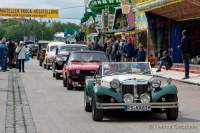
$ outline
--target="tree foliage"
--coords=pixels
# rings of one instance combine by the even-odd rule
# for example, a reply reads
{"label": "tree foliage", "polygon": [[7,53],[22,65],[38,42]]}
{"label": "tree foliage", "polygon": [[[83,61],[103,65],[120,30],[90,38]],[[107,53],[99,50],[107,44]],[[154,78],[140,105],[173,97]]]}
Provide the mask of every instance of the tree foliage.
{"label": "tree foliage", "polygon": [[73,23],[69,23],[53,22],[50,23],[46,22],[40,22],[33,20],[28,20],[18,21],[14,19],[9,19],[1,23],[0,26],[0,38],[4,37],[17,40],[23,40],[24,36],[34,36],[38,39],[36,40],[53,40],[53,37],[56,32],[64,32],[64,29],[69,28],[73,29],[77,31],[80,29],[80,26]]}

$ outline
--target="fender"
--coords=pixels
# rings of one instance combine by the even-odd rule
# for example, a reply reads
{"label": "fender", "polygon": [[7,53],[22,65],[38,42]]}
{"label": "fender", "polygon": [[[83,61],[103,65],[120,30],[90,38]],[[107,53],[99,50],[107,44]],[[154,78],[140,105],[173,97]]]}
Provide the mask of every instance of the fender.
{"label": "fender", "polygon": [[86,79],[85,84],[86,84],[85,87],[85,94],[88,96],[92,97],[93,89],[96,83],[96,80],[94,79]]}
{"label": "fender", "polygon": [[173,84],[167,84],[163,86],[161,86],[161,88],[157,90],[153,90],[151,93],[152,98],[152,102],[157,102],[162,96],[167,95],[171,95],[169,94],[176,95],[177,95],[177,91],[178,93],[176,86]]}
{"label": "fender", "polygon": [[115,100],[119,103],[121,103],[123,101],[120,93],[116,92],[113,88],[101,87],[103,86],[96,85],[94,88],[94,92],[98,98],[98,96],[105,96],[107,96],[105,95],[110,96],[114,98],[115,98]]}

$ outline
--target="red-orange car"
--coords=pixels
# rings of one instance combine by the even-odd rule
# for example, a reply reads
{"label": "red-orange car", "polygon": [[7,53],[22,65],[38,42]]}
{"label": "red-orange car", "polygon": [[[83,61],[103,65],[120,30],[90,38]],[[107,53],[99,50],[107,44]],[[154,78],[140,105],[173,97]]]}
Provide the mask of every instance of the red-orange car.
{"label": "red-orange car", "polygon": [[63,68],[63,84],[65,88],[66,86],[68,90],[72,90],[74,88],[84,88],[85,82],[85,78],[89,77],[94,76],[99,67],[102,62],[108,62],[108,59],[105,53],[104,52],[94,51],[83,51],[81,52],[71,52]]}

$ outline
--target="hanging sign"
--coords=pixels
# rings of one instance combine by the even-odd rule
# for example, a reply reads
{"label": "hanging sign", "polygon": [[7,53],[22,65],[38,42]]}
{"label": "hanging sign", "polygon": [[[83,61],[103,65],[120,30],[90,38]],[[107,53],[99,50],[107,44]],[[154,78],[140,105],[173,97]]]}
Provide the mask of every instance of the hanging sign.
{"label": "hanging sign", "polygon": [[122,13],[124,14],[128,14],[128,13],[130,9],[130,7],[129,0],[121,0],[121,5]]}
{"label": "hanging sign", "polygon": [[26,17],[41,18],[58,18],[59,16],[59,10],[57,9],[27,9],[11,8],[0,8],[0,16],[13,17]]}

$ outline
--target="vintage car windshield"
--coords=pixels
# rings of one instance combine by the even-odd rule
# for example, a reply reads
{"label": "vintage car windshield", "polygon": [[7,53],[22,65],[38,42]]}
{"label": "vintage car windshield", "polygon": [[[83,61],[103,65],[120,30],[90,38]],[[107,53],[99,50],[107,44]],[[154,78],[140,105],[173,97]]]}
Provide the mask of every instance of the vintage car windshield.
{"label": "vintage car windshield", "polygon": [[60,49],[60,51],[84,51],[88,50],[86,46],[62,46]]}
{"label": "vintage car windshield", "polygon": [[64,61],[66,61],[69,55],[70,54],[59,54],[57,58],[60,58]]}
{"label": "vintage car windshield", "polygon": [[70,57],[69,58],[69,62],[75,61],[78,62],[76,61],[81,62],[108,62],[107,56],[103,53],[97,52],[78,52],[76,53],[72,53]]}
{"label": "vintage car windshield", "polygon": [[51,46],[50,49],[50,51],[55,51],[57,48],[57,46]]}
{"label": "vintage car windshield", "polygon": [[102,66],[102,72],[103,70],[102,75],[104,76],[113,75],[130,74],[147,74],[145,75],[151,74],[151,68],[149,63],[148,62],[140,63],[135,62],[131,63],[120,62],[118,63],[103,63]]}

